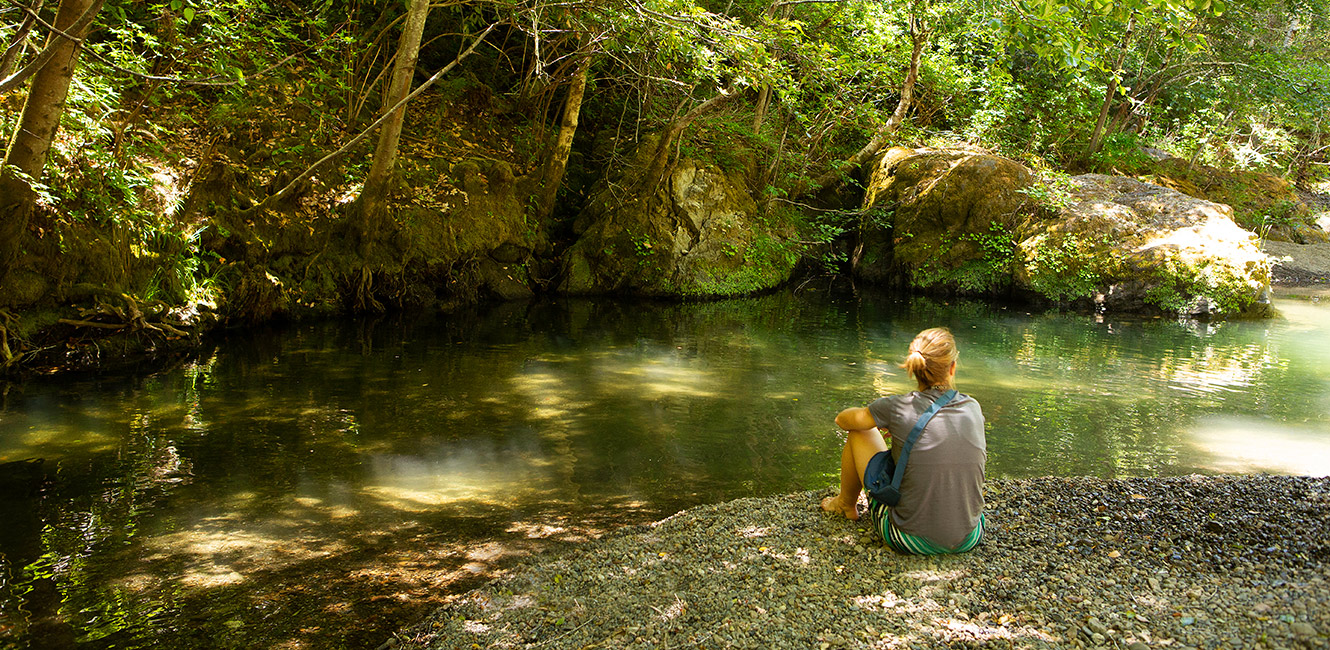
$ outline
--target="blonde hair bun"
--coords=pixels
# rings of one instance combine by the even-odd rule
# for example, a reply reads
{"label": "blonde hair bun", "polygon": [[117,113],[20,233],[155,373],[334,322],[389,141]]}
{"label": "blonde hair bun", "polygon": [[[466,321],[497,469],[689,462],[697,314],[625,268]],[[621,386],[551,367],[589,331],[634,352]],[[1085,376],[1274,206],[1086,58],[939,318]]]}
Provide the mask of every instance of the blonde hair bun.
{"label": "blonde hair bun", "polygon": [[958,357],[958,353],[954,337],[948,329],[939,327],[927,329],[919,333],[909,345],[909,354],[900,366],[914,376],[921,390],[940,385],[950,385],[951,367]]}

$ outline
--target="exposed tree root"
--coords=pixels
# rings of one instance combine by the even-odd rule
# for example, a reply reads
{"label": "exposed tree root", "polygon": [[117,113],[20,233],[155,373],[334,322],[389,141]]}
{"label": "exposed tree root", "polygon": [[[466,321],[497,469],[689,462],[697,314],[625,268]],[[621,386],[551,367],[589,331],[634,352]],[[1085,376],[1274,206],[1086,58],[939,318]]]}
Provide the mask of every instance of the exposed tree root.
{"label": "exposed tree root", "polygon": [[[79,284],[74,287],[74,294],[91,295],[97,298],[96,305],[91,308],[79,308],[80,319],[58,319],[59,323],[76,327],[112,330],[122,330],[126,332],[153,332],[172,337],[190,337],[190,333],[179,328],[187,326],[181,323],[171,324],[163,318],[169,313],[169,306],[160,300],[142,302],[127,294],[88,284]],[[121,302],[124,306],[102,301],[103,298]]]}

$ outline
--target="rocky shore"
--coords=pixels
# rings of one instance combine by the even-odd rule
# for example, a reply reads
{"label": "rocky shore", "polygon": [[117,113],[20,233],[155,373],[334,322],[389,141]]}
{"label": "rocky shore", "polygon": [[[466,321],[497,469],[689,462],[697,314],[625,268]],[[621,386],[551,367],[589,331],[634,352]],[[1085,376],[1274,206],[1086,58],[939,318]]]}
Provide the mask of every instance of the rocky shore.
{"label": "rocky shore", "polygon": [[988,533],[983,545],[967,555],[929,558],[897,555],[870,537],[864,525],[819,510],[818,501],[828,490],[734,501],[691,509],[650,525],[625,528],[565,554],[539,557],[465,595],[383,644],[383,648],[892,648],[917,647],[1320,648],[1330,646],[1330,478],[1267,476],[1190,476],[1154,479],[1052,478],[988,482]]}

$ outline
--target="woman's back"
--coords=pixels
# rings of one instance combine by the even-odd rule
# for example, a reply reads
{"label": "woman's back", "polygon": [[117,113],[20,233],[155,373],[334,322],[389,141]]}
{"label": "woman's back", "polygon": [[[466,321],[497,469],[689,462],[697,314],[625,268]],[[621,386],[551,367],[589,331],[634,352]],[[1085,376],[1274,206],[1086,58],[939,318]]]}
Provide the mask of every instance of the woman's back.
{"label": "woman's back", "polygon": [[[889,511],[893,524],[902,532],[926,538],[941,546],[956,547],[978,526],[984,504],[982,488],[985,476],[986,446],[984,434],[985,421],[979,403],[968,395],[960,394],[932,418],[911,450],[901,485],[901,501]],[[892,437],[891,454],[898,460],[906,438],[919,416],[943,391],[937,388],[878,398],[868,407],[880,431],[889,431]]]}

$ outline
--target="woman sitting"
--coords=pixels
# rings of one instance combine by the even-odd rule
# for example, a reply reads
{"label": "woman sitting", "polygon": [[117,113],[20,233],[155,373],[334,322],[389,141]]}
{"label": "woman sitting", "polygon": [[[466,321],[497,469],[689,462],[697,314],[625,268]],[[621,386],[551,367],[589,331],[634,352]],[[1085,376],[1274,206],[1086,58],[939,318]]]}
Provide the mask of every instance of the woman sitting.
{"label": "woman sitting", "polygon": [[[924,555],[965,552],[975,547],[982,537],[986,451],[984,417],[977,400],[954,391],[957,354],[954,336],[945,327],[924,330],[911,342],[903,367],[918,381],[918,390],[906,394],[884,396],[863,407],[847,408],[836,416],[836,424],[848,432],[841,459],[840,493],[821,502],[822,508],[856,520],[860,517],[857,506],[861,490],[869,486],[869,512],[875,532],[898,552]],[[939,403],[935,414],[928,420],[908,452],[903,477],[899,485],[899,501],[893,508],[881,501],[892,481],[888,459],[899,462],[911,431],[935,402]],[[891,434],[890,450],[879,430]]]}

